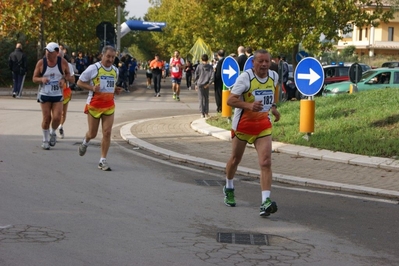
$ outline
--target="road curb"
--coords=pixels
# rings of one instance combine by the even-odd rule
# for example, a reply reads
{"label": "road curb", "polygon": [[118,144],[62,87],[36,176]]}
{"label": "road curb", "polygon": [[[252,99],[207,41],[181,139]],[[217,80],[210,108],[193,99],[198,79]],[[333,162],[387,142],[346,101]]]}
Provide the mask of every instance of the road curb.
{"label": "road curb", "polygon": [[[156,118],[133,121],[124,125],[120,129],[120,136],[131,145],[136,146],[142,149],[165,157],[171,159],[190,164],[206,167],[223,171],[225,168],[225,162],[219,162],[202,158],[179,153],[158,147],[142,140],[132,134],[131,129],[134,125],[150,121],[162,119],[163,120],[168,119],[168,117],[161,118]],[[380,196],[390,198],[399,198],[399,192],[397,191],[373,188],[362,186],[345,184],[334,182],[317,180],[293,176],[290,176],[277,173],[273,173],[273,180],[283,183],[305,186],[306,187],[315,187],[333,190],[351,192],[370,195]],[[230,140],[230,136],[223,130],[209,126],[204,119],[200,119],[192,122],[192,129],[198,132],[210,136],[219,137],[224,140]],[[238,174],[254,178],[259,178],[259,170],[239,166],[237,170]],[[283,152],[278,150],[289,145],[284,144],[279,148],[277,148],[279,143],[275,143],[277,144],[276,148],[277,152]],[[207,124],[207,127],[201,128],[202,123]],[[351,160],[342,160],[345,162],[349,162]],[[307,155],[305,152],[303,156]],[[217,129],[215,132],[212,130]]]}

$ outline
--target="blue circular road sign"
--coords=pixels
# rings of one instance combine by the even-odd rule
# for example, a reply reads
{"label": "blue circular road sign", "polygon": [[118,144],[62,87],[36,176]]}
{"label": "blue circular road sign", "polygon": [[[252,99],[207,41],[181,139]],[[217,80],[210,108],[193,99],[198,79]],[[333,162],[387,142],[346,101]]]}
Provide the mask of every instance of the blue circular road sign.
{"label": "blue circular road sign", "polygon": [[222,64],[222,80],[225,86],[228,88],[232,87],[235,83],[237,78],[240,73],[240,69],[238,64],[236,60],[232,57],[231,56],[227,56],[224,60]]}
{"label": "blue circular road sign", "polygon": [[294,75],[294,80],[296,85],[298,89],[303,95],[308,96],[313,96],[317,94],[323,86],[324,82],[324,71],[322,66],[319,61],[312,57],[308,57],[301,60],[297,66]]}
{"label": "blue circular road sign", "polygon": [[254,68],[253,67],[253,55],[251,55],[246,61],[244,65],[244,71],[250,69]]}
{"label": "blue circular road sign", "polygon": [[308,53],[307,53],[304,51],[299,51],[296,56],[296,61],[299,62],[303,59],[309,56]]}

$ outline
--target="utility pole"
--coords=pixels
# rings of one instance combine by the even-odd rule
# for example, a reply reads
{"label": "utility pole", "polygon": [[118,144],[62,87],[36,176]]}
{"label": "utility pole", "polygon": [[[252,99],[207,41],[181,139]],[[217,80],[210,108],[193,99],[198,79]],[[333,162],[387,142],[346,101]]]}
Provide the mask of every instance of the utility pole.
{"label": "utility pole", "polygon": [[121,34],[121,23],[120,18],[121,12],[121,8],[122,7],[118,6],[117,11],[117,51],[120,52],[120,48]]}

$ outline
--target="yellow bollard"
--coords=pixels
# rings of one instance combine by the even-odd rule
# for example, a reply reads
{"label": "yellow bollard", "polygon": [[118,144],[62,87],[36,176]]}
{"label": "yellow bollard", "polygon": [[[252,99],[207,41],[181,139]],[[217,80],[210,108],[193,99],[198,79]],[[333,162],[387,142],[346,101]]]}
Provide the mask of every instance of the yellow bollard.
{"label": "yellow bollard", "polygon": [[275,103],[279,103],[280,99],[279,96],[280,98],[281,90],[281,86],[279,85],[277,85],[275,93]]}
{"label": "yellow bollard", "polygon": [[222,93],[222,117],[228,117],[228,118],[232,116],[232,107],[228,105],[227,104],[227,100],[230,94],[230,90],[223,90]]}
{"label": "yellow bollard", "polygon": [[302,99],[300,102],[300,132],[305,133],[312,133],[314,132],[315,114],[315,102],[314,100]]}

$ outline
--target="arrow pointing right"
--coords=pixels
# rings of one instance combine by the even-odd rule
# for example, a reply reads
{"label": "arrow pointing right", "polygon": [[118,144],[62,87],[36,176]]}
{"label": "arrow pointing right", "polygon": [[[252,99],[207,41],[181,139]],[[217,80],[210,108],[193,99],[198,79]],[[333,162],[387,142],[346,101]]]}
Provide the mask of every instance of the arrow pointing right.
{"label": "arrow pointing right", "polygon": [[229,79],[237,73],[229,64],[229,69],[223,69],[223,74],[227,74],[229,75]]}
{"label": "arrow pointing right", "polygon": [[152,24],[151,23],[152,27],[149,27],[146,29],[151,30],[152,30],[160,28],[158,25]]}
{"label": "arrow pointing right", "polygon": [[309,70],[309,74],[302,73],[298,73],[298,79],[305,79],[309,80],[309,85],[311,85],[319,79],[320,77],[311,67]]}

